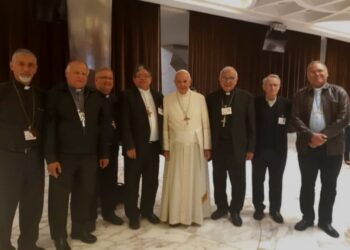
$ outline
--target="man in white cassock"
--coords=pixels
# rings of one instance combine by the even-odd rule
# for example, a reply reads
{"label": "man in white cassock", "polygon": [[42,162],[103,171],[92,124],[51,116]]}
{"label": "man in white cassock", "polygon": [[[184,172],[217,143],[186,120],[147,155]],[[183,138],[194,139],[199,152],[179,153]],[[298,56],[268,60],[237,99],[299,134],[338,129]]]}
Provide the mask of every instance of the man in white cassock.
{"label": "man in white cassock", "polygon": [[197,224],[202,224],[204,218],[210,216],[209,188],[208,167],[207,162],[210,157],[211,153],[210,129],[207,108],[204,96],[189,89],[192,81],[189,72],[185,70],[179,70],[175,76],[176,91],[165,96],[163,105],[164,109],[163,138],[164,142],[163,145],[165,160],[166,158],[164,171],[160,218],[163,222],[167,222],[171,225],[182,224],[186,225]]}

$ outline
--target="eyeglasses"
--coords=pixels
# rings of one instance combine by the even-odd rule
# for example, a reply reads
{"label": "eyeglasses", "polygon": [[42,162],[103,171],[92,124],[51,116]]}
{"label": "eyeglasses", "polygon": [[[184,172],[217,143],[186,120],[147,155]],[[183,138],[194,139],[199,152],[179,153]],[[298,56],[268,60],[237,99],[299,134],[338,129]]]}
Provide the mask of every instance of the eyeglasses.
{"label": "eyeglasses", "polygon": [[233,81],[237,78],[235,77],[222,77],[222,80],[227,81]]}
{"label": "eyeglasses", "polygon": [[147,79],[151,77],[150,75],[136,75],[135,78],[140,79]]}
{"label": "eyeglasses", "polygon": [[113,80],[113,77],[101,76],[99,77],[97,77],[97,79],[108,80]]}

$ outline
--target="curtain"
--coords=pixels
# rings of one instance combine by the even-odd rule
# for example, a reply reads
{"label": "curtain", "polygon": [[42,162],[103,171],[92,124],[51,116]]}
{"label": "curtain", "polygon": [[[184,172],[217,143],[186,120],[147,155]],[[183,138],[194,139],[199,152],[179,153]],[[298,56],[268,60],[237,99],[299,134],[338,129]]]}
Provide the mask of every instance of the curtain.
{"label": "curtain", "polygon": [[63,21],[61,22],[47,22],[39,21],[36,17],[38,5],[36,0],[12,0],[10,1],[1,1],[0,8],[0,31],[1,35],[0,44],[0,50],[1,54],[0,61],[0,81],[4,81],[10,78],[9,62],[14,51],[19,48],[26,48],[34,52],[38,59],[38,71],[33,80],[33,84],[39,84],[42,89],[48,89],[58,82],[64,80],[64,69],[69,57],[67,30],[67,23]]}
{"label": "curtain", "polygon": [[350,59],[349,61],[350,55],[350,43],[340,41],[331,39],[327,39],[326,63],[329,73],[329,82],[337,84],[343,86],[349,94],[350,92]]}
{"label": "curtain", "polygon": [[159,22],[160,18],[160,9],[159,5],[133,0],[119,0],[113,1],[112,14],[112,68],[114,69],[117,89],[124,89],[133,85],[132,78],[132,74],[135,68],[139,64],[145,64],[151,68],[153,75],[153,82],[151,86],[155,89],[161,90],[160,75],[160,26]]}
{"label": "curtain", "polygon": [[280,94],[289,98],[291,98],[298,89],[306,84],[306,68],[308,63],[313,60],[318,60],[320,56],[320,37],[287,30],[288,40],[285,53],[281,53],[262,51],[265,34],[268,29],[267,26],[194,12],[190,12],[190,18],[189,53],[189,68],[192,75],[194,87],[200,92],[204,94],[210,93],[218,88],[218,79],[220,70],[227,65],[235,67],[238,73],[239,78],[237,87],[247,90],[256,95],[262,94],[262,79],[267,75],[271,73],[277,74],[281,77],[282,83]]}

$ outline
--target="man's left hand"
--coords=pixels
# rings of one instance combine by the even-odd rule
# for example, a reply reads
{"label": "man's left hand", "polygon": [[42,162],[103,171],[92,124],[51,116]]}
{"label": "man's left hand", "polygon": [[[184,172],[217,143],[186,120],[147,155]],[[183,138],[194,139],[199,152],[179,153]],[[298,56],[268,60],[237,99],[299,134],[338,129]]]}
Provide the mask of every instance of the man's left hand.
{"label": "man's left hand", "polygon": [[211,159],[211,150],[209,149],[205,149],[204,152],[204,156],[207,160]]}
{"label": "man's left hand", "polygon": [[107,158],[102,158],[104,159],[99,159],[99,167],[103,169],[108,166],[109,162],[109,159]]}

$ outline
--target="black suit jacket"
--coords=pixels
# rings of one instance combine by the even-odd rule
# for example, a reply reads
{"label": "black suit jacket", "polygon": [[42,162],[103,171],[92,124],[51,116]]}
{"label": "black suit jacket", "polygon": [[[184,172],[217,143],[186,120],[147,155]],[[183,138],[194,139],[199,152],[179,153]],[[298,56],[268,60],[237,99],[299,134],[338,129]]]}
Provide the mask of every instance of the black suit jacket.
{"label": "black suit jacket", "polygon": [[[278,125],[270,129],[276,129],[272,132],[276,135],[275,136],[276,141],[275,142],[276,147],[275,150],[280,154],[287,155],[287,134],[289,130],[289,126],[291,110],[291,103],[288,99],[278,96],[274,106],[276,105],[277,111],[276,115],[273,119],[273,123]],[[264,148],[264,144],[263,137],[264,133],[266,133],[262,124],[265,120],[264,113],[264,109],[268,105],[266,101],[265,96],[260,96],[255,98],[256,125],[256,146],[254,154],[254,157],[258,157],[261,152]],[[278,119],[281,117],[286,118],[286,124],[278,124]]]}
{"label": "black suit jacket", "polygon": [[[234,99],[231,105],[232,110],[232,114],[227,117],[232,119],[230,130],[234,147],[232,148],[234,156],[237,161],[242,161],[246,156],[246,152],[254,152],[255,144],[255,116],[254,99],[252,95],[243,90],[235,88],[234,93]],[[222,126],[221,120],[222,120],[221,110],[222,98],[222,90],[217,90],[207,96],[207,103],[209,115],[211,130],[212,146],[213,156],[215,156],[217,148],[220,127]]]}
{"label": "black suit jacket", "polygon": [[37,131],[37,140],[25,141],[24,135],[24,131],[28,129],[28,123],[26,119],[22,108],[19,101],[17,93],[13,85],[15,82],[9,81],[7,82],[0,83],[0,149],[9,151],[20,152],[24,152],[26,148],[41,145],[42,131],[42,127],[44,116],[43,93],[36,88],[32,86],[30,90],[26,91],[34,91],[35,105],[35,119],[34,127]]}
{"label": "black suit jacket", "polygon": [[[122,139],[123,149],[124,155],[127,149],[128,150],[135,148],[137,152],[142,151],[145,145],[149,143],[150,133],[150,127],[148,117],[145,106],[143,100],[139,91],[136,87],[133,87],[124,91],[122,99]],[[158,122],[159,136],[160,145],[159,150],[159,154],[161,151],[162,134],[163,122],[163,115],[158,112],[162,108],[163,104],[163,95],[151,89],[151,91],[156,109]]]}
{"label": "black suit jacket", "polygon": [[48,164],[58,160],[58,154],[98,154],[100,158],[108,158],[108,147],[110,143],[111,129],[111,123],[108,105],[105,99],[95,90],[85,86],[84,93],[84,104],[86,123],[85,129],[83,128],[77,112],[77,109],[67,83],[63,83],[51,90],[47,96],[46,107],[47,113],[45,124],[44,144],[45,156]]}
{"label": "black suit jacket", "polygon": [[111,129],[112,133],[110,138],[110,142],[113,147],[118,147],[120,143],[121,139],[121,99],[119,95],[114,95],[116,94],[111,93],[107,99],[105,94],[101,94],[103,93],[99,92],[103,98],[105,98],[107,103],[108,103],[109,112],[111,123]]}

